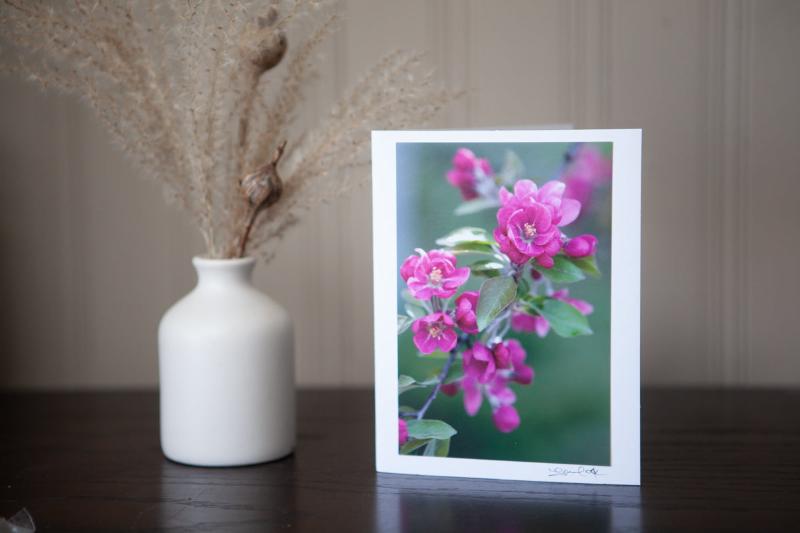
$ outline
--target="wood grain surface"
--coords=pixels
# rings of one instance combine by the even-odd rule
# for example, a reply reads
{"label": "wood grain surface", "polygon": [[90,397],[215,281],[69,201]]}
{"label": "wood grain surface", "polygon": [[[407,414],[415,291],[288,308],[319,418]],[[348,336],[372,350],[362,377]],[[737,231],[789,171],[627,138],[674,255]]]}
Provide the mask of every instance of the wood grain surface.
{"label": "wood grain surface", "polygon": [[299,394],[299,443],[294,456],[260,466],[222,469],[195,468],[172,463],[160,455],[156,392],[4,394],[0,396],[0,516],[8,517],[25,506],[41,531],[129,531],[133,530],[212,531],[502,531],[791,531],[800,509],[800,391],[659,389],[643,393],[643,487],[592,486],[388,475],[374,472],[373,404],[370,390],[302,390]]}

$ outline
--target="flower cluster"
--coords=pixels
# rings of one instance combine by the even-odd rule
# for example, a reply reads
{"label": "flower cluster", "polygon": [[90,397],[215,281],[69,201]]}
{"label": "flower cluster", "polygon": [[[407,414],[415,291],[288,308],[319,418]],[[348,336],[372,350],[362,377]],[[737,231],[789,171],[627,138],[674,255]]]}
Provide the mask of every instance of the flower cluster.
{"label": "flower cluster", "polygon": [[464,408],[471,417],[478,413],[485,395],[491,407],[494,423],[498,430],[505,433],[511,432],[519,426],[520,418],[514,406],[516,395],[508,385],[512,381],[526,386],[532,383],[534,374],[533,368],[525,364],[526,352],[517,340],[511,339],[496,344],[491,348],[481,343],[477,343],[469,349],[465,350],[463,357],[464,376],[459,380],[447,384],[442,387],[442,392],[451,396],[456,395],[459,389],[463,389]]}
{"label": "flower cluster", "polygon": [[[491,407],[495,426],[502,432],[512,432],[520,423],[519,415],[513,406],[517,396],[508,386],[511,381],[527,386],[533,381],[534,369],[525,364],[527,353],[516,339],[502,340],[489,344],[478,341],[471,343],[466,340],[469,336],[478,334],[477,311],[479,291],[464,291],[453,300],[454,293],[470,278],[470,268],[457,268],[457,260],[455,254],[439,249],[429,251],[417,250],[417,254],[407,257],[400,268],[400,274],[406,283],[411,297],[424,304],[429,313],[416,319],[411,326],[414,344],[422,355],[455,351],[460,338],[464,347],[461,358],[464,375],[460,378],[441,385],[441,392],[452,396],[463,388],[465,409],[472,417],[477,413],[485,396]],[[400,418],[400,443],[407,441],[407,424]]]}
{"label": "flower cluster", "polygon": [[493,176],[493,170],[487,159],[478,159],[471,150],[465,148],[461,148],[456,151],[452,161],[453,167],[447,172],[446,177],[450,184],[459,189],[464,200],[473,200],[479,197],[478,189],[479,183],[484,182]]}
{"label": "flower cluster", "polygon": [[400,273],[407,285],[412,297],[422,302],[430,302],[430,313],[416,320],[412,326],[414,343],[421,353],[428,354],[438,351],[448,352],[455,347],[458,338],[453,326],[464,324],[467,329],[473,329],[468,317],[463,313],[458,317],[456,313],[442,311],[442,301],[451,298],[455,293],[470,277],[470,268],[456,268],[456,255],[442,250],[417,250],[418,255],[408,256],[401,266]]}
{"label": "flower cluster", "polygon": [[[444,362],[434,377],[422,381],[401,374],[399,393],[415,388],[428,388],[428,397],[419,409],[402,408],[398,423],[398,441],[401,453],[446,454],[455,429],[442,420],[425,420],[425,413],[440,392],[450,397],[462,393],[464,410],[474,417],[488,404],[494,425],[502,434],[514,431],[523,423],[516,406],[519,387],[532,385],[535,372],[519,339],[506,337],[510,331],[544,337],[551,332],[564,337],[592,334],[586,317],[594,311],[591,303],[571,296],[568,288],[553,285],[577,282],[599,274],[595,258],[599,240],[592,234],[566,235],[566,228],[581,214],[582,202],[569,194],[564,180],[550,180],[540,186],[528,179],[515,179],[510,191],[492,173],[491,164],[464,147],[457,151],[446,179],[459,190],[466,204],[495,205],[497,225],[491,233],[481,228],[460,228],[435,242],[441,247],[429,250],[417,249],[402,262],[399,273],[405,284],[406,315],[398,316],[398,333],[411,329],[413,344],[421,356]],[[478,290],[466,286],[477,276],[485,277]],[[465,267],[457,264],[462,255],[478,258]],[[522,168],[508,156],[504,168]],[[580,163],[591,167],[589,159]],[[590,150],[583,158],[593,157]]]}

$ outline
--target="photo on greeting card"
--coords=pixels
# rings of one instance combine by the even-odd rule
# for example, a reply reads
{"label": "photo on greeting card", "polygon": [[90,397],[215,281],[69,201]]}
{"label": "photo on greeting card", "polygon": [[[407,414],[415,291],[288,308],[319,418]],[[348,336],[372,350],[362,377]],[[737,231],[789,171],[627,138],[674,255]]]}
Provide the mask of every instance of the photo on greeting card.
{"label": "photo on greeting card", "polygon": [[379,472],[542,481],[637,485],[640,481],[640,412],[639,407],[641,130],[547,130],[471,131],[376,131],[372,132],[375,355],[376,465]]}

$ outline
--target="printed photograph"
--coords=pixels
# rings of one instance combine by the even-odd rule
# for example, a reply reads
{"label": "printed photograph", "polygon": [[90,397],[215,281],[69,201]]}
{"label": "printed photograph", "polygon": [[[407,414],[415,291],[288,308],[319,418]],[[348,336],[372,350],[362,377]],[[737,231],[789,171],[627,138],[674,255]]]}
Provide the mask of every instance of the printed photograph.
{"label": "printed photograph", "polygon": [[566,464],[610,465],[610,306],[612,143],[426,143],[397,143],[397,178],[398,404],[398,454]]}

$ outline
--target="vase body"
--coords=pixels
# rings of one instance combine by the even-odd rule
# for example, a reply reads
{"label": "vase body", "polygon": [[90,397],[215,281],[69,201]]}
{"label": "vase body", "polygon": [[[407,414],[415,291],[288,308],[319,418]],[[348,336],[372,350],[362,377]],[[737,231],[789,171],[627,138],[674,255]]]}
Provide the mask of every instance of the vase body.
{"label": "vase body", "polygon": [[259,463],[276,459],[291,453],[295,442],[295,398],[292,324],[288,314],[281,306],[256,289],[251,282],[254,258],[220,260],[193,258],[198,277],[198,285],[164,314],[159,327],[160,431],[162,451],[168,458],[181,463],[200,466],[233,466]]}

